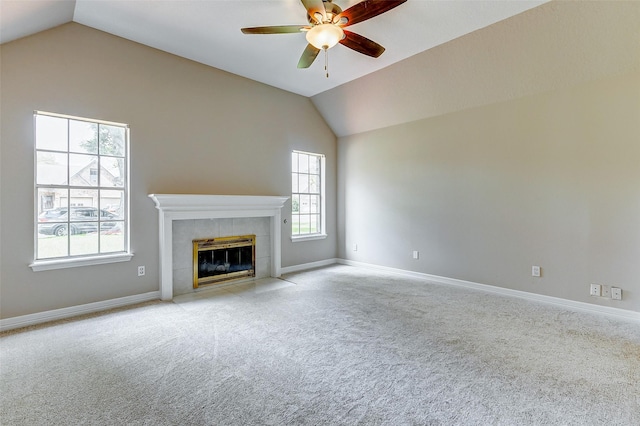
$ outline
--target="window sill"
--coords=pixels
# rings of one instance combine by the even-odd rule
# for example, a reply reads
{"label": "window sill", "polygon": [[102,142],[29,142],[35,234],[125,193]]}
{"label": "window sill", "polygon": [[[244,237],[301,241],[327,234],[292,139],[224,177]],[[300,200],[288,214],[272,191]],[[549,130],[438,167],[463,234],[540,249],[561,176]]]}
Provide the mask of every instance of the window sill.
{"label": "window sill", "polygon": [[327,238],[327,234],[315,234],[311,235],[297,236],[292,236],[291,239],[292,242],[301,242],[308,241],[325,239]]}
{"label": "window sill", "polygon": [[39,260],[35,261],[29,265],[34,272],[59,269],[105,264],[120,262],[130,261],[133,256],[133,253],[118,253],[118,254],[99,256],[77,258],[73,258],[49,260]]}

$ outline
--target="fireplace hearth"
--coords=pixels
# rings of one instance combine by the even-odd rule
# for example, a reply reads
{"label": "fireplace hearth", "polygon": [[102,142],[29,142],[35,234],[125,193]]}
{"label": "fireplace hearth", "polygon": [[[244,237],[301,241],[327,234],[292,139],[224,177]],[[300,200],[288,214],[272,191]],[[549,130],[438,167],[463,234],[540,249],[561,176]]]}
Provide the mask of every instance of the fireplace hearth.
{"label": "fireplace hearth", "polygon": [[255,277],[256,254],[255,249],[256,235],[245,235],[243,236],[235,236],[193,240],[193,289],[205,285],[216,284],[227,281],[247,277]]}

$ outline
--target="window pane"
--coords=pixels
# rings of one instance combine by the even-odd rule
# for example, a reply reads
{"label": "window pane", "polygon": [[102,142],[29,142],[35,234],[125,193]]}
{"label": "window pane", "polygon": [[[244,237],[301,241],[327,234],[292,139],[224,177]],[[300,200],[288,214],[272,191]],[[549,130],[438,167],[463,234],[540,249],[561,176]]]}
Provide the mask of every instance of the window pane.
{"label": "window pane", "polygon": [[315,174],[319,174],[320,172],[320,157],[316,156],[310,156],[309,163],[309,173]]}
{"label": "window pane", "polygon": [[67,154],[61,153],[41,152],[37,152],[37,168],[36,172],[37,176],[37,184],[54,185],[65,185],[68,179],[67,175],[68,163],[67,165],[68,158]]}
{"label": "window pane", "polygon": [[124,229],[124,222],[120,221],[114,222],[101,223],[100,240],[100,253],[106,253],[123,251],[125,250]]}
{"label": "window pane", "polygon": [[[54,241],[46,241],[42,243],[42,251],[40,242],[42,238],[62,237],[67,235],[68,229],[68,212],[66,190],[56,190],[42,189],[38,191],[39,204],[39,212],[37,220],[38,243],[39,253],[41,252],[47,257],[51,257],[66,256],[67,244],[65,237],[62,242],[58,240]],[[61,208],[60,205],[63,199],[65,203]],[[53,208],[43,208],[53,206]],[[64,193],[64,196],[59,196]]]}
{"label": "window pane", "polygon": [[300,234],[308,234],[310,231],[310,216],[308,215],[300,215]]}
{"label": "window pane", "polygon": [[299,215],[293,215],[292,218],[292,235],[298,235],[300,232],[300,220]]}
{"label": "window pane", "polygon": [[298,181],[298,175],[297,173],[293,173],[292,176],[292,193],[296,193],[299,192],[298,189],[299,188]]}
{"label": "window pane", "polygon": [[298,153],[294,152],[292,154],[292,172],[297,172],[299,171],[298,166]]}
{"label": "window pane", "polygon": [[309,195],[310,208],[310,212],[313,213],[319,213],[319,196],[317,195],[311,195],[310,197]]}
{"label": "window pane", "polygon": [[81,233],[70,235],[70,255],[83,255],[98,254],[98,243],[99,237],[97,232],[92,233]]}
{"label": "window pane", "polygon": [[100,124],[99,127],[99,155],[119,156],[120,157],[124,156],[125,148],[125,129],[121,127]]}
{"label": "window pane", "polygon": [[319,215],[312,215],[310,218],[310,227],[309,232],[312,233],[318,233],[319,231]]}
{"label": "window pane", "polygon": [[38,225],[38,231],[37,258],[42,259],[68,256],[68,243],[66,225],[58,223],[53,226],[50,224]]}
{"label": "window pane", "polygon": [[309,197],[311,196],[302,194],[300,196],[300,212],[303,213],[309,213],[310,211],[310,204]]}
{"label": "window pane", "polygon": [[309,175],[305,174],[300,174],[299,177],[299,181],[298,192],[303,193],[308,193],[309,189]]}
{"label": "window pane", "polygon": [[68,145],[68,120],[62,118],[38,115],[36,117],[36,148],[40,149],[62,151],[67,151]]}
{"label": "window pane", "polygon": [[70,192],[71,197],[70,198],[69,204],[72,210],[72,220],[97,220],[98,190],[96,189],[71,189]]}
{"label": "window pane", "polygon": [[98,126],[97,124],[83,121],[69,120],[69,150],[73,152],[93,154],[98,154],[98,149],[97,134]]}
{"label": "window pane", "polygon": [[292,212],[294,213],[298,213],[300,210],[300,196],[297,194],[293,194],[292,197]]}
{"label": "window pane", "polygon": [[110,219],[124,219],[125,206],[124,205],[125,196],[124,191],[114,190],[102,190],[100,194],[101,220]]}
{"label": "window pane", "polygon": [[309,169],[309,155],[305,154],[299,153],[299,172],[302,173],[308,173]]}
{"label": "window pane", "polygon": [[124,183],[124,158],[102,157],[101,162],[100,185],[104,187],[122,187]]}
{"label": "window pane", "polygon": [[37,199],[38,204],[38,208],[37,212],[39,217],[44,213],[52,210],[56,207],[56,203],[58,199],[55,189],[44,188],[38,190]]}
{"label": "window pane", "polygon": [[317,194],[320,190],[319,181],[319,176],[315,175],[310,175],[309,178],[309,188],[308,192]]}
{"label": "window pane", "polygon": [[98,157],[93,155],[75,154],[69,154],[69,161],[70,185],[77,186],[98,186],[98,181],[96,178],[93,184],[92,182],[92,172],[97,178],[98,162]]}

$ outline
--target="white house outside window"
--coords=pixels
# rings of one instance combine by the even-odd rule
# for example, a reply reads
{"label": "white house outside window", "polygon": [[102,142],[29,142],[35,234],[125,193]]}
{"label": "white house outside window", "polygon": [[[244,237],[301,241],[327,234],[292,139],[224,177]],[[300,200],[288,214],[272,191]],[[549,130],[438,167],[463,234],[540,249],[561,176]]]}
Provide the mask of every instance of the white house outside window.
{"label": "white house outside window", "polygon": [[322,238],[326,237],[325,226],[324,181],[325,155],[296,151],[292,151],[292,239],[297,240]]}
{"label": "white house outside window", "polygon": [[41,112],[37,111],[35,118],[35,262],[102,257],[129,252],[128,229],[128,165],[129,131],[126,124],[108,122]]}

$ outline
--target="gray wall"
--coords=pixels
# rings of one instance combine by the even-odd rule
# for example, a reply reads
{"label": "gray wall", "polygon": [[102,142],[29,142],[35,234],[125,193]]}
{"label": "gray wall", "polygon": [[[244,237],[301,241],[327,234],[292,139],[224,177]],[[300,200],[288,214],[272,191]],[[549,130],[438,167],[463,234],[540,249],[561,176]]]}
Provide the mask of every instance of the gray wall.
{"label": "gray wall", "polygon": [[[490,105],[338,139],[339,256],[347,259],[574,300],[640,311],[640,280],[637,275],[640,250],[640,73],[635,72],[544,94]],[[590,282],[622,287],[624,300],[620,302],[589,297]],[[531,265],[539,265],[544,269],[542,278],[531,278]],[[420,250],[420,260],[412,260],[412,250]]]}
{"label": "gray wall", "polygon": [[[156,193],[236,194],[245,195],[290,195],[290,150],[295,149],[323,153],[327,156],[327,224],[329,237],[325,240],[292,244],[289,238],[289,226],[282,224],[282,266],[288,266],[336,257],[336,138],[308,99],[242,78],[73,23],[1,46],[1,210],[0,219],[1,231],[0,316],[6,318],[158,290],[158,214],[147,194]],[[33,110],[39,110],[126,123],[131,126],[131,247],[135,256],[131,262],[32,273],[28,265],[33,259]],[[137,265],[146,265],[147,275],[139,278],[136,272]],[[289,218],[290,203],[283,209],[283,218]]]}

